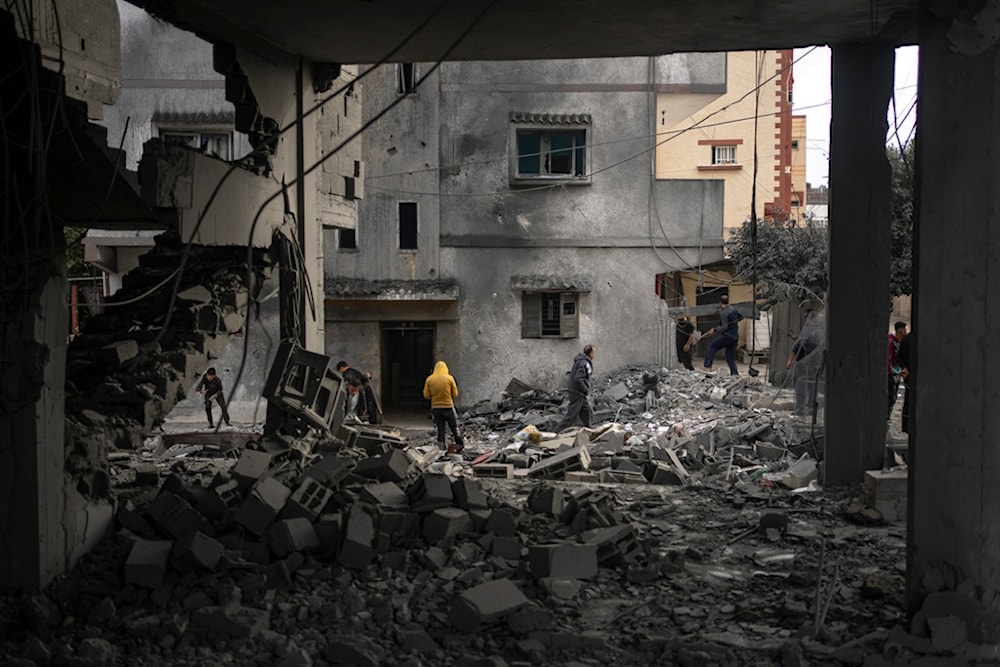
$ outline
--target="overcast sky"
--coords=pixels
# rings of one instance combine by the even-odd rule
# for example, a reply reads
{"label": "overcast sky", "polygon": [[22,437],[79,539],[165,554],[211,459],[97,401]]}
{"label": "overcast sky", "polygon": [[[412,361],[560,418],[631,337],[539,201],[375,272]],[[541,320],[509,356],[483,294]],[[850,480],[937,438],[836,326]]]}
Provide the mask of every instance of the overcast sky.
{"label": "overcast sky", "polygon": [[[807,181],[814,187],[828,184],[829,131],[831,95],[830,90],[830,50],[824,46],[812,50],[808,48],[796,49],[794,53],[793,84],[794,102],[793,113],[807,115]],[[912,135],[916,113],[915,104],[917,89],[917,47],[903,47],[896,50],[895,85],[895,104],[896,114],[899,119],[899,139],[905,143]],[[894,130],[893,108],[890,104],[888,117],[891,134]]]}

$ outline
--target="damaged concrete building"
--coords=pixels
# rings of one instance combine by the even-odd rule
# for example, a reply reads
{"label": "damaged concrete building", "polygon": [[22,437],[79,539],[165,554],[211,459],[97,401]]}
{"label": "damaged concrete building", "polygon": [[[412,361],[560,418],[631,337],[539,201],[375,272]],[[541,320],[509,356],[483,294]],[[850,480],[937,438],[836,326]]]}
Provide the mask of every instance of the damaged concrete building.
{"label": "damaged concrete building", "polygon": [[[274,232],[285,228],[302,252],[294,258],[299,287],[315,296],[288,304],[299,311],[294,331],[284,332],[312,352],[326,351],[322,227],[326,203],[355,196],[364,168],[337,150],[352,130],[325,144],[311,102],[352,63],[403,63],[651,56],[831,44],[833,56],[830,193],[830,291],[828,295],[824,483],[830,487],[861,484],[865,470],[879,469],[884,455],[886,290],[889,261],[889,170],[885,159],[886,105],[892,90],[893,47],[904,43],[920,45],[914,316],[914,393],[910,435],[905,608],[912,617],[926,610],[925,601],[946,602],[954,612],[940,616],[958,644],[970,636],[994,660],[999,642],[1000,569],[995,566],[1000,502],[989,490],[1000,462],[992,371],[1000,365],[1000,350],[989,344],[995,289],[989,277],[998,242],[990,232],[998,212],[997,170],[1000,64],[995,1],[944,3],[922,0],[806,2],[623,3],[585,6],[560,0],[524,4],[304,3],[293,14],[278,4],[147,1],[133,3],[212,42],[238,129],[248,134],[255,153],[247,169],[233,170],[209,157],[154,144],[144,153],[143,198],[128,189],[89,121],[116,98],[118,76],[118,10],[112,2],[89,0],[46,6],[15,2],[1,12],[5,162],[0,333],[0,587],[42,587],[77,561],[113,519],[99,447],[67,432],[68,376],[66,287],[62,227],[122,223],[174,228],[180,239],[232,247],[248,255],[240,270],[208,286],[178,285],[187,336],[140,331],[125,316],[104,332],[105,364],[176,354],[162,375],[150,371],[142,389],[104,383],[87,398],[122,409],[143,425],[169,406],[183,380],[229,336],[258,294]],[[477,625],[522,609],[522,600],[501,578],[465,589],[454,613]],[[504,295],[540,289],[538,280],[577,278],[569,264],[552,271],[510,271]],[[467,524],[451,508],[441,506],[431,536],[444,539]],[[421,294],[443,301],[441,321],[461,294],[434,281]],[[160,281],[183,263],[181,246],[163,243]],[[559,549],[545,548],[535,558],[536,577],[550,575]],[[346,90],[336,106],[351,120],[361,115]],[[211,555],[202,543],[190,543],[183,554],[201,563]],[[567,559],[586,558],[590,577],[594,547],[567,551]],[[173,527],[170,496],[163,496],[163,527]],[[505,108],[504,124],[511,113],[573,113]],[[339,644],[326,654],[331,663],[348,651]],[[147,556],[160,563],[163,545],[152,545]],[[356,530],[372,532],[360,510]],[[239,627],[252,631],[257,615]],[[626,316],[622,336],[633,330]]]}
{"label": "damaged concrete building", "polygon": [[[379,369],[386,405],[423,406],[419,388],[436,359],[445,358],[462,381],[463,404],[470,405],[493,395],[512,375],[534,386],[560,386],[567,361],[588,341],[599,346],[601,368],[617,368],[638,359],[674,364],[673,327],[666,306],[712,303],[731,288],[733,301],[752,301],[750,290],[722,269],[700,273],[698,269],[723,262],[723,236],[750,216],[753,155],[760,161],[761,214],[791,209],[791,52],[691,53],[652,57],[488,62],[402,63],[378,70],[362,82],[367,118],[395,103],[395,108],[363,135],[367,194],[359,204],[357,229],[330,231],[326,251],[328,349],[342,349],[365,368]],[[757,84],[767,110],[755,125],[755,98],[744,93]],[[698,320],[705,331],[718,322],[709,315]]]}

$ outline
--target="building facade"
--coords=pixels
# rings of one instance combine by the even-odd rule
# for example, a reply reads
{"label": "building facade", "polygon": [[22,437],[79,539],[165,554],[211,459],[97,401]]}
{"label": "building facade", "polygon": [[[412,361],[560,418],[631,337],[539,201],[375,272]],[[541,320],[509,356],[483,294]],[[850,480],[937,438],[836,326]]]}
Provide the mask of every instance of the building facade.
{"label": "building facade", "polygon": [[388,65],[363,81],[366,118],[400,102],[362,137],[367,177],[356,230],[329,230],[325,239],[327,353],[375,373],[387,408],[423,406],[420,387],[436,359],[446,360],[459,382],[463,407],[493,397],[513,379],[544,389],[560,387],[571,358],[587,343],[597,346],[597,369],[609,371],[633,363],[671,363],[674,331],[655,277],[723,259],[723,225],[728,182],[696,170],[657,177],[659,111],[665,95],[681,90],[718,97],[728,89],[726,53],[633,58],[546,61],[445,63],[434,71],[424,63]]}

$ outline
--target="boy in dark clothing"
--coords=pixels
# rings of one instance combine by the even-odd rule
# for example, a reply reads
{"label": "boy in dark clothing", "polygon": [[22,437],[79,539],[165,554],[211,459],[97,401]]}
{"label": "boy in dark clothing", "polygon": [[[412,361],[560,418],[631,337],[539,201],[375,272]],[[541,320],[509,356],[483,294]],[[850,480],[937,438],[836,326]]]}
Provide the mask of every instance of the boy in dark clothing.
{"label": "boy in dark clothing", "polygon": [[209,424],[209,427],[214,427],[212,408],[212,399],[216,400],[222,411],[222,416],[226,425],[230,426],[230,417],[228,413],[221,380],[216,374],[216,369],[213,367],[208,369],[197,386],[196,390],[204,396],[206,412]]}
{"label": "boy in dark clothing", "polygon": [[692,362],[692,357],[691,350],[695,343],[694,338],[694,327],[686,315],[682,315],[678,317],[676,327],[676,348],[678,360],[687,370],[694,370]]}
{"label": "boy in dark clothing", "polygon": [[588,344],[583,348],[583,352],[575,355],[568,382],[568,389],[570,402],[565,416],[556,427],[554,431],[559,432],[567,428],[579,417],[585,427],[591,427],[592,413],[589,403],[589,397],[591,385],[591,377],[593,370],[592,361],[596,352],[594,346]]}

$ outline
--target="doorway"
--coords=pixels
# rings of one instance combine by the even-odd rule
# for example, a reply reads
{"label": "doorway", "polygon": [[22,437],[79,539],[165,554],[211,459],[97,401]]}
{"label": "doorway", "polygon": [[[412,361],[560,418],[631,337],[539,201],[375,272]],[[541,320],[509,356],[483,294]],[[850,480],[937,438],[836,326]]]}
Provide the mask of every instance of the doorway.
{"label": "doorway", "polygon": [[435,322],[384,322],[381,329],[382,347],[383,409],[412,410],[427,410],[429,405],[422,395],[424,381],[433,369],[436,326]]}

